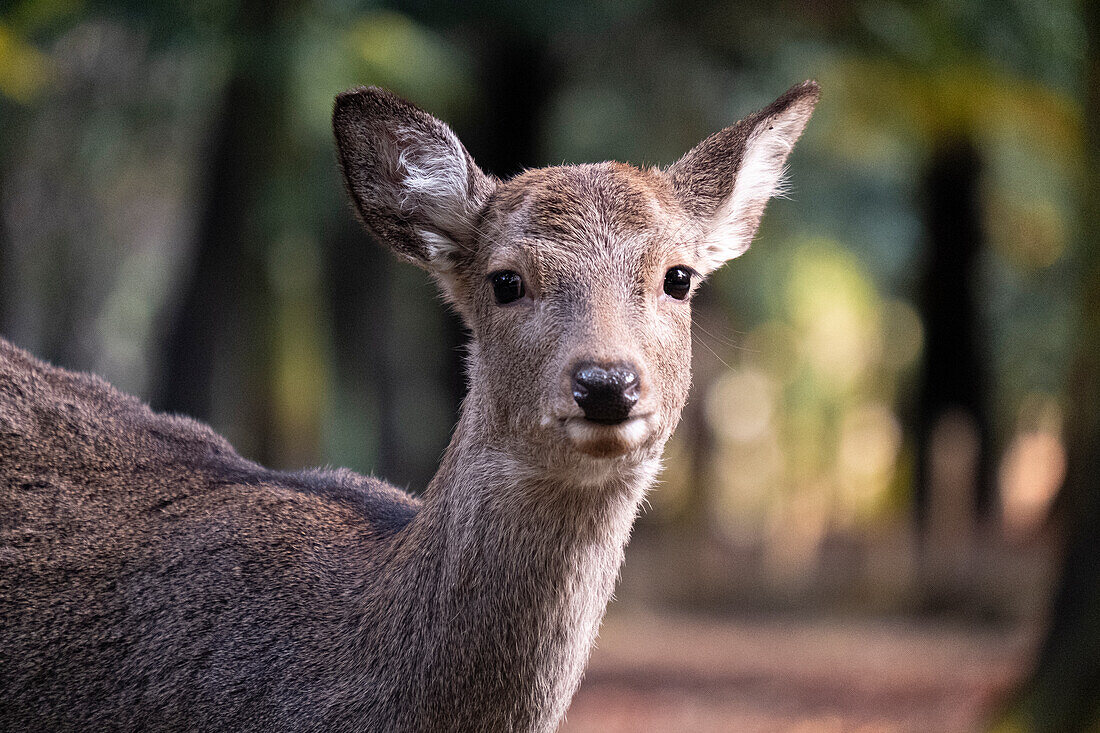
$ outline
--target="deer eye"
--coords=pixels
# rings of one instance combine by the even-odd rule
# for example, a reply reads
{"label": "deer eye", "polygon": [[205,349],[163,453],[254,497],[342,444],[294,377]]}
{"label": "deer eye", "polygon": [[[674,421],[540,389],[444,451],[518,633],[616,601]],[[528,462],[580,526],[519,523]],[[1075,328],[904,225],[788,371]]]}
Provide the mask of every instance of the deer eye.
{"label": "deer eye", "polygon": [[493,273],[489,276],[497,303],[506,304],[516,301],[524,296],[525,290],[522,278],[518,273],[508,270]]}
{"label": "deer eye", "polygon": [[682,266],[676,266],[669,269],[666,273],[663,286],[664,292],[671,297],[680,300],[685,299],[690,291],[692,273],[690,269]]}

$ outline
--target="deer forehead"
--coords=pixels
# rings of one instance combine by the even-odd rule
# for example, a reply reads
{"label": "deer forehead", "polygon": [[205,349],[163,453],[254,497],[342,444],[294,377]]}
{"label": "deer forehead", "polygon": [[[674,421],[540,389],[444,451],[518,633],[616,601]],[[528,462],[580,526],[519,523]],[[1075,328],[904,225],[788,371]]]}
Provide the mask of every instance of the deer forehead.
{"label": "deer forehead", "polygon": [[679,252],[688,257],[694,247],[694,232],[668,181],[656,170],[641,170],[622,163],[608,163],[553,167],[528,171],[500,185],[488,205],[488,218],[496,222],[501,234],[490,255],[489,266],[504,267],[519,260],[545,278],[565,277],[574,278],[580,274],[631,275],[648,272]]}

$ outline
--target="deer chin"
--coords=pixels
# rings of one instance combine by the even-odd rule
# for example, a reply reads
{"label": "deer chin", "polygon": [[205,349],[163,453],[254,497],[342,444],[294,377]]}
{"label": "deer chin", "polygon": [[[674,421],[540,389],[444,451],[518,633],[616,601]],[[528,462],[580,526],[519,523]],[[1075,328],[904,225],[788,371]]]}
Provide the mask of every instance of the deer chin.
{"label": "deer chin", "polygon": [[573,448],[587,455],[598,458],[613,458],[625,455],[640,448],[650,436],[652,431],[649,415],[638,415],[616,424],[605,424],[594,422],[582,417],[574,416],[563,419],[565,432]]}

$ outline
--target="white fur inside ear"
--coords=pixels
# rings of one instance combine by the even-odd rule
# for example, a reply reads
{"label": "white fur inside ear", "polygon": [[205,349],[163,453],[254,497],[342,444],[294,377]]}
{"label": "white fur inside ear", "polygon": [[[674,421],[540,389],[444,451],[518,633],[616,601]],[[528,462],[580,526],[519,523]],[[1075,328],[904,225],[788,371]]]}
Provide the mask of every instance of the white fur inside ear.
{"label": "white fur inside ear", "polygon": [[423,239],[430,260],[443,264],[458,247],[455,239],[465,234],[473,215],[468,187],[469,173],[467,157],[457,138],[449,128],[440,124],[441,137],[425,136],[421,131],[401,130],[398,142],[403,143],[397,158],[397,170],[400,175],[398,209],[407,214],[415,213],[430,222],[434,231],[418,228],[417,233]]}
{"label": "white fur inside ear", "polygon": [[450,271],[454,265],[453,256],[460,247],[454,240],[432,231],[423,229],[417,229],[416,233],[424,242],[427,258],[434,268],[440,271]]}
{"label": "white fur inside ear", "polygon": [[808,111],[796,104],[794,108],[760,122],[748,140],[737,172],[732,193],[716,212],[708,225],[703,248],[707,270],[714,269],[726,261],[742,254],[748,249],[769,199],[775,196],[785,196],[788,192],[785,178],[787,158],[808,120]]}

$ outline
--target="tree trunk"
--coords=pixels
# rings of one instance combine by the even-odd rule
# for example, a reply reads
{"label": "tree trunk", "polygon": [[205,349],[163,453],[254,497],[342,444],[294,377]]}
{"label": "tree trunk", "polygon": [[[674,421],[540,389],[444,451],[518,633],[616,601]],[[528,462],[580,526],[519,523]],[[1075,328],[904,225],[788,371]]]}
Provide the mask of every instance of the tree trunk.
{"label": "tree trunk", "polygon": [[261,462],[271,462],[274,437],[272,420],[274,353],[273,297],[268,279],[267,258],[273,234],[272,214],[265,199],[286,148],[286,98],[291,46],[284,37],[293,17],[293,2],[267,3],[251,0],[241,5],[232,35],[235,45],[231,71],[209,157],[196,255],[176,314],[163,344],[160,371],[152,400],[154,407],[212,421],[247,456]]}
{"label": "tree trunk", "polygon": [[1054,599],[1048,631],[1032,675],[1018,695],[1010,717],[1027,730],[1046,732],[1100,730],[1100,509],[1100,3],[1083,4],[1087,32],[1085,121],[1086,127],[1085,181],[1078,269],[1082,275],[1079,312],[1081,321],[1074,333],[1079,348],[1067,388],[1069,410],[1067,427],[1068,471],[1059,506],[1068,537],[1060,583]]}
{"label": "tree trunk", "polygon": [[921,536],[933,544],[943,537],[968,537],[975,520],[990,519],[996,507],[993,489],[990,441],[988,351],[980,336],[983,332],[978,311],[978,265],[983,243],[980,202],[980,158],[971,141],[964,139],[943,141],[935,148],[925,182],[927,257],[918,295],[926,334],[921,385],[917,397],[918,459],[914,509]]}

